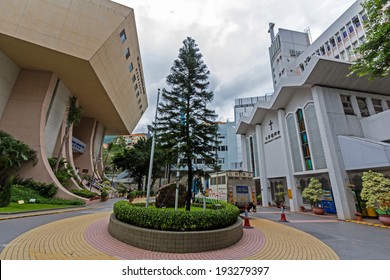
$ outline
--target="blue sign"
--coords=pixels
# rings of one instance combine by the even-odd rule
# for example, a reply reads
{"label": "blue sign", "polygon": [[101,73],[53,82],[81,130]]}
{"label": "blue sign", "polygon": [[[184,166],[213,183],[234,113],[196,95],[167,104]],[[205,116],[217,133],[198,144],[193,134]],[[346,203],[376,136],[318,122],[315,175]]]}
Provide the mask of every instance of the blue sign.
{"label": "blue sign", "polygon": [[248,192],[248,186],[236,186],[236,193],[238,193],[247,194]]}

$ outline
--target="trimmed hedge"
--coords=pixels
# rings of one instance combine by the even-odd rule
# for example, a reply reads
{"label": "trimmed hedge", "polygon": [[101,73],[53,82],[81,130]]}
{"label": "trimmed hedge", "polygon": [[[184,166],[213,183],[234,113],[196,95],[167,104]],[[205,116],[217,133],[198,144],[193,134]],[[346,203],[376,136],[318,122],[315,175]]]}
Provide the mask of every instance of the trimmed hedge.
{"label": "trimmed hedge", "polygon": [[126,201],[120,201],[114,204],[114,214],[117,219],[125,223],[144,228],[169,231],[198,231],[218,229],[229,226],[235,223],[239,215],[239,210],[235,205],[225,204],[225,208],[216,210],[207,209],[204,211],[171,211],[166,209],[150,208],[146,208],[131,204]]}
{"label": "trimmed hedge", "polygon": [[81,197],[88,198],[95,198],[93,197],[98,196],[97,194],[88,190],[84,189],[78,190],[80,189],[72,189],[71,191],[72,193]]}

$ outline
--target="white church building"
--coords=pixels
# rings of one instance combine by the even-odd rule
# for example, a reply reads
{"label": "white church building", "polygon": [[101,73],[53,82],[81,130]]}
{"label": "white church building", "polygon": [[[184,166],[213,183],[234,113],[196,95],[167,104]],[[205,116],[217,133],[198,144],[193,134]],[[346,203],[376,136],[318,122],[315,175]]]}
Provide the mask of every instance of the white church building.
{"label": "white church building", "polygon": [[238,122],[236,133],[241,136],[244,170],[254,172],[256,184],[262,195],[262,204],[266,206],[272,204],[275,199],[276,186],[281,184],[285,187],[286,203],[292,211],[298,211],[299,206],[309,206],[309,202],[302,199],[301,193],[313,176],[320,179],[325,193],[324,206],[331,213],[337,213],[338,219],[351,219],[356,211],[362,211],[359,196],[362,172],[368,170],[377,170],[390,176],[390,76],[370,81],[364,78],[349,76],[351,63],[355,58],[354,49],[364,41],[366,16],[360,1],[357,1],[343,14],[315,41],[311,43],[309,33],[280,29],[274,35],[274,24],[270,23],[271,46],[269,48],[274,89],[272,96],[265,99],[259,99],[248,116],[242,116]]}

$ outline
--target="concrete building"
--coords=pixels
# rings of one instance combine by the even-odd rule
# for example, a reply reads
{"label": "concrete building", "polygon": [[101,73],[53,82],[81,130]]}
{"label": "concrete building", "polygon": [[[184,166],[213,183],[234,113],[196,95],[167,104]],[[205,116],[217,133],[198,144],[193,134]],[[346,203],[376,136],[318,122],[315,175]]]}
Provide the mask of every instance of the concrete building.
{"label": "concrete building", "polygon": [[[301,194],[311,177],[316,177],[320,180],[325,191],[324,204],[330,212],[335,211],[340,219],[351,219],[355,212],[362,210],[359,198],[362,172],[371,169],[390,174],[390,132],[389,128],[390,106],[390,76],[372,81],[354,76],[348,76],[353,55],[349,56],[347,51],[349,47],[354,48],[354,44],[364,32],[365,13],[360,5],[361,1],[357,1],[315,41],[304,49],[301,44],[295,49],[282,38],[287,34],[290,39],[294,31],[288,32],[284,30],[276,35],[271,34],[271,49],[270,54],[275,90],[270,99],[257,101],[249,116],[241,118],[237,126],[237,132],[242,137],[244,170],[253,171],[257,187],[261,190],[263,205],[272,204],[275,199],[277,185],[282,184],[285,188],[285,199],[292,211],[298,211],[300,205],[308,206],[308,201],[303,200]],[[338,35],[343,36],[345,30],[349,30],[346,37],[339,42]],[[299,56],[291,56],[290,49],[300,52]],[[275,67],[275,61],[283,66],[285,70]],[[343,58],[342,52],[348,54]],[[302,33],[301,39],[306,42]],[[335,39],[335,47],[331,39]],[[353,191],[349,186],[354,185]],[[329,51],[326,44],[330,44]],[[322,53],[324,47],[326,52]]]}
{"label": "concrete building", "polygon": [[[111,134],[130,134],[148,106],[140,52],[133,9],[105,0],[58,1],[54,0],[18,1],[5,0],[1,2],[0,17],[0,128],[27,144],[38,152],[38,164],[21,170],[21,177],[31,177],[40,182],[54,182],[59,188],[58,196],[66,198],[75,197],[69,191],[60,185],[48,164],[48,158],[57,155],[64,130],[64,121],[70,97],[75,96],[84,109],[81,124],[73,128],[63,155],[71,166],[85,174],[98,176],[102,171],[101,160],[101,148],[104,135]],[[78,188],[74,183],[70,188]]]}

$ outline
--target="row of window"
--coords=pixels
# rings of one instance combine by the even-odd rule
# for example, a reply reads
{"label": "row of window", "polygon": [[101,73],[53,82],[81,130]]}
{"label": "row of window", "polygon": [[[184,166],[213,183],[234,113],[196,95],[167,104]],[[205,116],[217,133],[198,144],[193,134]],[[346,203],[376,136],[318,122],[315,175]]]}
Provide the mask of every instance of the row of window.
{"label": "row of window", "polygon": [[[132,79],[132,81],[134,85],[134,89],[136,93],[136,97],[138,98],[139,109],[141,112],[141,116],[144,112],[142,108],[141,99],[139,98],[140,94],[138,88],[139,90],[139,86],[138,86],[136,74],[133,74]],[[123,44],[126,42],[127,38],[126,32],[124,28],[120,33],[119,36],[122,43]],[[126,59],[127,61],[131,55],[130,50],[128,47],[125,50],[124,55]],[[131,61],[128,67],[129,72],[132,73],[134,69],[133,61],[132,63]],[[138,59],[139,61],[139,56]]]}
{"label": "row of window", "polygon": [[[370,111],[368,107],[368,102],[371,102],[374,110],[374,112],[371,112],[376,114],[384,111],[385,109],[384,102],[387,106],[387,109],[390,109],[390,100],[383,100],[375,98],[356,97],[357,104],[361,115],[362,117],[366,117],[370,116]],[[356,114],[352,105],[352,103],[351,96],[347,95],[340,95],[341,100],[345,115],[356,115]]]}
{"label": "row of window", "polygon": [[226,184],[226,176],[219,176],[217,177],[211,177],[210,180],[210,185],[225,184]]}
{"label": "row of window", "polygon": [[[343,27],[338,31],[327,41],[316,50],[312,55],[325,56],[325,55],[333,57],[337,59],[341,59],[347,61],[355,60],[351,57],[356,54],[354,54],[354,50],[365,41],[365,35],[361,35],[357,40],[358,31],[362,30],[362,26],[361,21],[366,21],[367,17],[365,13],[361,12],[360,14],[355,16]],[[312,56],[308,56],[304,62],[299,65],[300,69],[304,71],[306,66],[310,60]]]}

